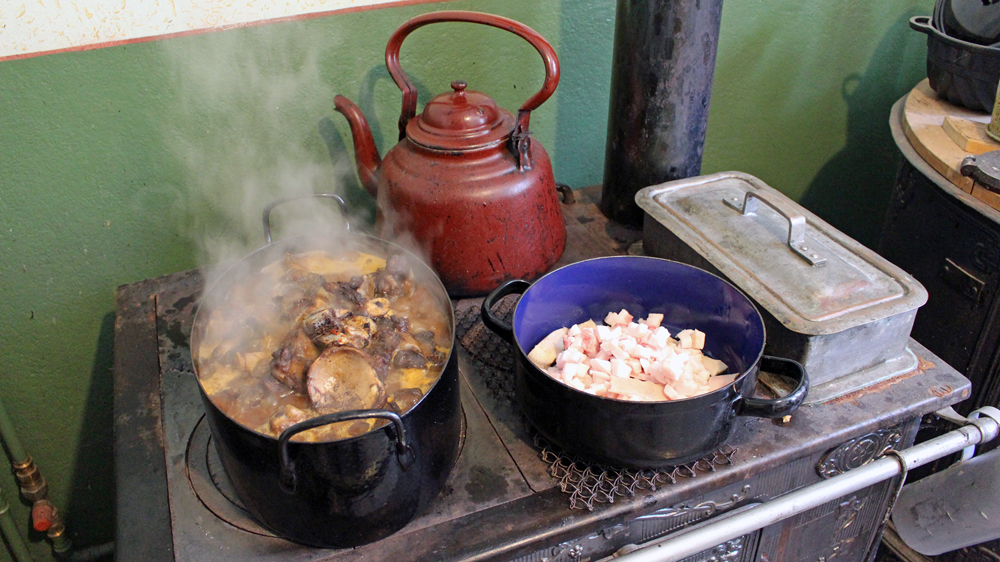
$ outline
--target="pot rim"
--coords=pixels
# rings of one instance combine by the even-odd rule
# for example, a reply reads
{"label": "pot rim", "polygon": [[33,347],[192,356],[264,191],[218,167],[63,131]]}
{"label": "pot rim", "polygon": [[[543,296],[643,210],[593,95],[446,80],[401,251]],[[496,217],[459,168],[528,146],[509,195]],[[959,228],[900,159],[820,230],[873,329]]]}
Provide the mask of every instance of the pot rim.
{"label": "pot rim", "polygon": [[[320,236],[310,236],[302,235],[273,241],[260,247],[233,263],[206,288],[202,292],[193,318],[189,344],[194,375],[198,383],[199,391],[206,400],[230,421],[258,437],[270,440],[277,444],[278,437],[262,433],[234,419],[219,407],[206,392],[203,386],[198,362],[194,351],[201,336],[202,316],[212,309],[205,306],[206,296],[222,291],[228,283],[230,289],[234,284],[228,274],[253,261],[258,256],[277,251],[280,246],[292,246],[297,242],[306,241],[313,244],[324,239]],[[365,239],[403,253],[410,261],[423,267],[433,280],[438,291],[450,303],[447,291],[437,273],[421,258],[412,252],[393,242],[367,234],[346,230],[341,236]],[[440,383],[455,350],[456,340],[455,308],[449,304],[447,311],[451,336],[451,345],[437,377],[424,395],[407,411],[398,415],[403,420],[420,406]],[[290,440],[291,445],[329,445],[349,443],[367,438],[377,431],[387,431],[392,423],[371,429],[360,435],[329,441],[306,441]],[[260,265],[267,266],[270,262]]]}
{"label": "pot rim", "polygon": [[[599,396],[579,390],[551,376],[533,363],[526,361],[533,373],[547,378],[580,395],[611,404],[626,404],[630,407],[653,409],[658,408],[665,404],[678,403],[691,404],[700,401],[714,402],[728,397],[731,393],[730,388],[745,380],[748,375],[758,370],[763,356],[767,340],[766,329],[762,315],[753,301],[741,290],[733,284],[718,275],[695,266],[674,260],[650,256],[621,255],[591,258],[568,264],[547,273],[536,280],[522,293],[522,297],[534,288],[547,277],[556,273],[579,265],[597,261],[620,261],[651,260],[659,262],[667,262],[695,270],[712,277],[735,290],[751,307],[760,325],[762,336],[762,343],[753,361],[730,383],[712,391],[681,399],[652,402],[624,400]],[[522,345],[516,329],[512,321],[511,328],[513,340],[522,357],[526,360],[528,354]],[[521,301],[520,297],[512,314],[512,320],[516,317]]]}

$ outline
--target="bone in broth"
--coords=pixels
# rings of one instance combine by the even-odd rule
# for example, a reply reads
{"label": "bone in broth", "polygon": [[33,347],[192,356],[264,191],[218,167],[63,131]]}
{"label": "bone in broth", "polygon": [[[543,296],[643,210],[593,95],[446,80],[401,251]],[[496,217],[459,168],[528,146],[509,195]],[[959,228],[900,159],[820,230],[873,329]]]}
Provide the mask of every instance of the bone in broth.
{"label": "bone in broth", "polygon": [[[445,367],[452,339],[450,317],[439,299],[414,277],[406,257],[398,253],[386,259],[368,253],[348,251],[335,255],[320,250],[287,255],[267,266],[249,280],[236,284],[208,316],[196,353],[201,384],[213,403],[232,419],[263,434],[275,436],[296,423],[332,412],[376,408],[405,413],[427,393]],[[327,425],[297,434],[294,440],[327,441],[359,435],[386,422],[373,418]]]}

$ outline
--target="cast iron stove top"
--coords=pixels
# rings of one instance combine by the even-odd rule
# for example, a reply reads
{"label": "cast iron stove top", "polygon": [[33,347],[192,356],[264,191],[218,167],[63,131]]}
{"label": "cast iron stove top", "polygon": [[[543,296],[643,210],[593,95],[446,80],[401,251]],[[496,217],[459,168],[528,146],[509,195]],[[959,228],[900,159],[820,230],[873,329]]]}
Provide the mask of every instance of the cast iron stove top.
{"label": "cast iron stove top", "polygon": [[[524,562],[597,560],[628,544],[641,543],[699,521],[800,488],[912,443],[920,417],[961,400],[969,394],[968,381],[912,340],[913,365],[849,393],[826,391],[832,399],[803,406],[785,423],[746,417],[732,439],[716,454],[686,466],[636,471],[590,464],[547,446],[530,431],[513,404],[510,348],[479,322],[479,300],[456,301],[457,341],[464,425],[461,455],[440,497],[405,528],[382,541],[352,549],[330,550],[307,547],[273,536],[243,509],[224,473],[212,443],[191,364],[188,338],[203,279],[198,269],[123,286],[118,290],[115,348],[115,386],[117,517],[117,560],[125,562],[209,561],[510,560]],[[742,536],[692,559],[723,559],[734,562],[768,559],[806,560],[799,551],[788,557],[788,545],[834,542],[834,553],[866,552],[867,536],[885,512],[885,501],[857,499],[813,510],[804,520]],[[570,240],[564,262],[590,257],[604,231],[594,228],[596,209],[583,211],[580,203],[566,211]],[[823,526],[816,538],[798,538],[793,530],[827,523],[842,526],[832,533]]]}

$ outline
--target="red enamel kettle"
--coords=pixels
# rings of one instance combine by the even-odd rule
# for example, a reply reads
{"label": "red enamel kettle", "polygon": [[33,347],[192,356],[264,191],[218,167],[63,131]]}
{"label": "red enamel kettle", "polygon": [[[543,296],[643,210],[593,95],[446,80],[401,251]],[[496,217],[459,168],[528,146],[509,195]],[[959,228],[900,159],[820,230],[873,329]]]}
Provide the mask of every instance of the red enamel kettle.
{"label": "red enamel kettle", "polygon": [[[357,106],[343,96],[335,96],[335,108],[347,118],[351,129],[359,178],[366,190],[376,197],[378,236],[391,239],[408,232],[423,248],[451,296],[483,295],[512,278],[532,279],[547,271],[562,255],[567,234],[549,156],[528,130],[530,113],[550,97],[559,82],[559,64],[553,48],[534,30],[511,19],[477,12],[443,11],[425,14],[407,21],[393,33],[386,48],[386,67],[403,94],[399,142],[380,159],[368,123]],[[401,42],[415,29],[435,22],[466,22],[484,24],[509,31],[528,41],[544,59],[545,78],[542,88],[523,104],[515,116],[498,106],[488,95],[467,89],[464,81],[451,82],[452,91],[436,95],[426,105],[421,115],[416,116],[417,90],[399,64]]]}

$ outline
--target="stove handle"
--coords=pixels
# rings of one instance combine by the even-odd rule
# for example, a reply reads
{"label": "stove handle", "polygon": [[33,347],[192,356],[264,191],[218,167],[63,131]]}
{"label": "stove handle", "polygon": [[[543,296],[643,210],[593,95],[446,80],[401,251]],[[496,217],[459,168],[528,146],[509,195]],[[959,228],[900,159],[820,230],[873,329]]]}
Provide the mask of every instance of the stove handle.
{"label": "stove handle", "polygon": [[495,289],[485,298],[481,306],[481,315],[484,325],[492,331],[501,337],[510,344],[514,345],[514,340],[513,327],[508,323],[497,316],[492,309],[499,300],[506,296],[513,294],[523,294],[532,284],[524,280],[514,279],[506,282]]}
{"label": "stove handle", "polygon": [[312,194],[282,198],[273,201],[264,208],[262,216],[263,226],[266,242],[269,245],[272,241],[272,237],[270,223],[270,214],[273,208],[290,201],[308,198],[328,198],[337,201],[345,222],[345,230],[350,231],[350,224],[347,220],[348,212],[347,206],[345,202],[340,196],[330,193],[320,193],[316,194]]}
{"label": "stove handle", "polygon": [[295,470],[295,462],[291,459],[289,451],[289,441],[295,435],[301,432],[321,426],[339,422],[373,418],[380,418],[389,420],[394,427],[394,431],[389,432],[395,434],[397,459],[403,471],[409,470],[415,462],[415,457],[412,448],[408,445],[403,424],[399,415],[388,410],[368,409],[337,412],[316,417],[296,424],[283,431],[278,439],[280,464],[279,487],[286,493],[290,495],[295,494],[297,487],[297,476]]}
{"label": "stove handle", "polygon": [[737,405],[737,415],[767,418],[782,418],[790,414],[803,403],[808,393],[809,385],[808,375],[805,369],[801,364],[793,360],[765,355],[761,357],[760,369],[767,372],[790,377],[798,381],[797,385],[788,395],[774,399],[764,399],[748,397],[741,398]]}

